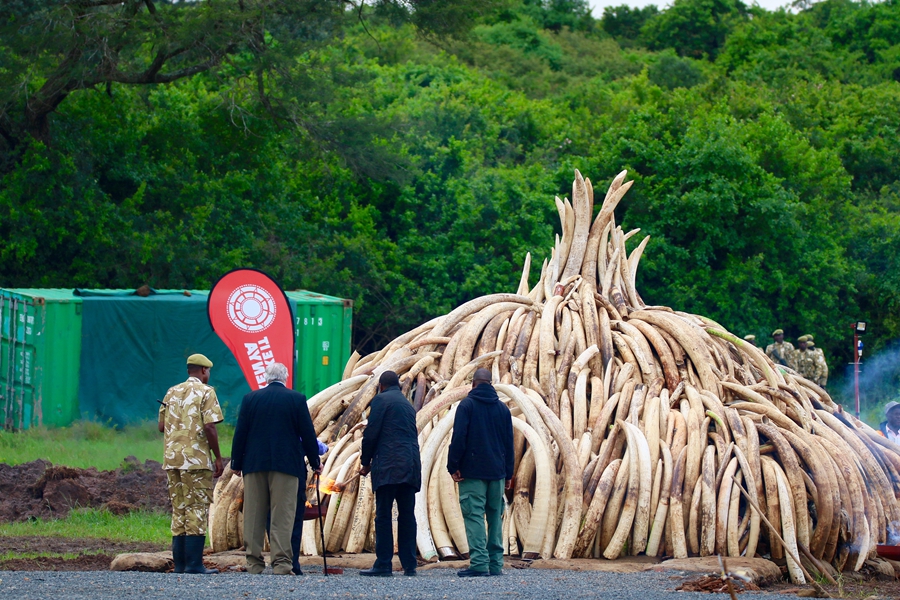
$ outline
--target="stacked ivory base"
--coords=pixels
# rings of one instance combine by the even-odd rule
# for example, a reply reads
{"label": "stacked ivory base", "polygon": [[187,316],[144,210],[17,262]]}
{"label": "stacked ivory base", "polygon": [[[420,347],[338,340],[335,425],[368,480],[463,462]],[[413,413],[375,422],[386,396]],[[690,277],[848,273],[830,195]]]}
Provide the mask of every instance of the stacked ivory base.
{"label": "stacked ivory base", "polygon": [[[419,553],[427,560],[465,554],[468,550],[456,487],[444,468],[456,404],[469,392],[471,373],[481,365],[492,370],[497,390],[515,416],[515,490],[502,522],[507,553],[531,557],[614,557],[644,553],[653,556],[760,555],[786,560],[791,579],[803,581],[803,572],[776,539],[779,534],[797,557],[805,549],[818,569],[827,562],[839,570],[859,569],[878,543],[900,542],[900,448],[844,413],[821,388],[788,369],[775,366],[759,349],[744,342],[710,319],[644,303],[634,284],[646,237],[629,253],[626,243],[637,231],[625,232],[615,224],[614,210],[630,186],[622,172],[611,184],[595,218],[592,185],[576,171],[571,202],[556,200],[563,231],[533,288],[529,286],[530,255],[526,259],[518,292],[479,297],[398,337],[381,351],[349,360],[342,380],[308,401],[318,436],[330,445],[322,479],[349,480],[358,469],[362,430],[379,375],[386,370],[395,370],[418,415],[423,485],[416,502]],[[354,479],[328,504],[324,545],[327,551],[359,552],[373,547],[373,495],[368,478]],[[309,521],[304,536],[304,552],[320,553],[323,541]],[[746,493],[778,531],[770,531],[745,497]]]}

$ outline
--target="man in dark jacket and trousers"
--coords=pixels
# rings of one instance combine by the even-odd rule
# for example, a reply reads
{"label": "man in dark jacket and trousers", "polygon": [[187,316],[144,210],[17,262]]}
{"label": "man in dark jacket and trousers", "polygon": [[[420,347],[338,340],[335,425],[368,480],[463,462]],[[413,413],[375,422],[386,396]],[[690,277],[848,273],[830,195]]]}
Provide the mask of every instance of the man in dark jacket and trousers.
{"label": "man in dark jacket and trousers", "polygon": [[398,514],[398,554],[405,576],[416,575],[416,521],[414,513],[415,497],[421,486],[421,466],[415,410],[400,390],[398,374],[388,370],[379,377],[379,393],[371,402],[370,411],[362,441],[360,475],[365,476],[371,472],[372,484],[376,499],[375,532],[376,560],[372,568],[359,573],[365,576],[391,576],[393,551],[392,509],[396,499]]}
{"label": "man in dark jacket and trousers", "polygon": [[317,440],[304,395],[289,389],[285,385],[288,373],[284,364],[274,363],[265,368],[267,387],[247,394],[242,400],[232,446],[232,468],[238,476],[244,476],[244,534],[248,572],[258,574],[263,572],[265,564],[262,554],[268,516],[271,520],[270,533],[271,561],[273,573],[280,575],[292,575],[291,537],[298,498],[298,487],[306,488],[307,470],[303,458],[305,454],[312,469],[320,473]]}
{"label": "man in dark jacket and trousers", "polygon": [[[462,400],[456,412],[452,437],[449,449],[447,467],[454,481],[458,482],[459,496],[469,547],[470,567],[457,573],[461,577],[475,577],[502,574],[503,558],[502,521],[504,489],[511,489],[514,466],[513,431],[510,411],[500,400],[491,383],[491,371],[479,367],[473,376],[473,387],[468,396]],[[485,518],[487,522],[487,537],[485,530]]]}

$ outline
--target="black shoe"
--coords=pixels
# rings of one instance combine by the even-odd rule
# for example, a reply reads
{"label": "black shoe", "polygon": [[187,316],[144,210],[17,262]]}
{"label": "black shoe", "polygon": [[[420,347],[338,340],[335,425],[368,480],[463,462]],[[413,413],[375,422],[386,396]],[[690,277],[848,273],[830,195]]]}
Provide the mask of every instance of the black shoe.
{"label": "black shoe", "polygon": [[362,576],[383,577],[392,577],[393,573],[389,570],[383,570],[372,568],[365,570],[361,570],[359,574]]}
{"label": "black shoe", "polygon": [[404,576],[417,576],[417,572],[416,569],[405,569],[403,573]]}
{"label": "black shoe", "polygon": [[480,571],[469,569],[465,569],[457,572],[458,577],[486,577],[491,575],[488,571]]}
{"label": "black shoe", "polygon": [[489,574],[491,576],[502,576],[503,574],[502,570],[500,571],[490,571]]}
{"label": "black shoe", "polygon": [[215,574],[219,572],[217,569],[206,569],[203,563],[203,554],[206,538],[202,534],[198,536],[184,536],[185,570],[185,574]]}
{"label": "black shoe", "polygon": [[302,571],[300,566],[294,566],[292,569],[293,574],[297,576],[303,576],[304,574]]}
{"label": "black shoe", "polygon": [[174,567],[174,573],[185,573],[185,548],[184,544],[185,536],[181,535],[182,536],[173,536],[172,541],[172,551]]}

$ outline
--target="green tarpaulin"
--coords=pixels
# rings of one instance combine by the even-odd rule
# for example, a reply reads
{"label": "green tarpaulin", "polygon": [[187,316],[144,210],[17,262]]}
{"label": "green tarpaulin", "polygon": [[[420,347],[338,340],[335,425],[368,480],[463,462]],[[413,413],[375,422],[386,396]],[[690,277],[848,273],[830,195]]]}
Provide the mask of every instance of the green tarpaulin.
{"label": "green tarpaulin", "polygon": [[194,293],[191,297],[180,294],[152,294],[148,296],[84,294],[79,400],[80,408],[83,417],[120,426],[148,420],[156,421],[159,404],[168,388],[186,379],[186,358],[193,353],[204,353],[214,364],[209,385],[214,386],[228,422],[234,423],[241,399],[250,389],[236,361],[228,349],[212,330],[207,317],[207,294]]}

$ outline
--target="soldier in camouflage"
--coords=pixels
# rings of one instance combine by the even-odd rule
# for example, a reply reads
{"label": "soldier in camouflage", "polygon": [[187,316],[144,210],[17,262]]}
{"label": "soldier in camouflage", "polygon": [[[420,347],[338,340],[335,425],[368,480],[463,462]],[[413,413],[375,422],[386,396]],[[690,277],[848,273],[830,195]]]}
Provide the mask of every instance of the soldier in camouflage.
{"label": "soldier in camouflage", "polygon": [[756,336],[752,334],[747,334],[749,335],[745,335],[743,339],[750,344],[754,346],[756,346]]}
{"label": "soldier in camouflage", "polygon": [[807,350],[814,352],[816,357],[816,362],[817,368],[816,373],[816,377],[813,381],[818,385],[822,387],[826,387],[829,370],[822,350],[815,346],[813,334],[807,334]]}
{"label": "soldier in camouflage", "polygon": [[[222,475],[223,467],[216,426],[224,417],[214,389],[207,385],[213,363],[202,354],[193,354],[187,360],[188,380],[169,389],[160,407],[158,425],[160,432],[164,433],[164,456],[163,467],[166,471],[169,496],[172,503],[172,550],[176,573],[215,573],[219,571],[205,569],[202,561],[209,507],[212,500],[213,478]],[[211,459],[211,454],[215,455],[215,463]]]}
{"label": "soldier in camouflage", "polygon": [[792,344],[784,341],[784,331],[780,328],[773,331],[772,336],[775,341],[766,347],[766,353],[773,361],[777,365],[787,366],[792,368],[796,368],[793,362],[793,358],[795,350]]}
{"label": "soldier in camouflage", "polygon": [[801,336],[798,340],[798,347],[794,354],[794,358],[795,370],[802,376],[811,381],[815,381],[818,369],[816,357],[815,353],[807,348],[807,336]]}

